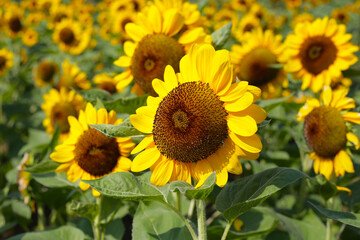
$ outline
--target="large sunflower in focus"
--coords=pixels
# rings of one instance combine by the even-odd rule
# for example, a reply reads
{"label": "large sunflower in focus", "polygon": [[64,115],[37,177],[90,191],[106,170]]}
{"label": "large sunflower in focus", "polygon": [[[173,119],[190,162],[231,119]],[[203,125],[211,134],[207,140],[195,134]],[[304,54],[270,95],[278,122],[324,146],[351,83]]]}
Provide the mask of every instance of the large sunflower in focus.
{"label": "large sunflower in focus", "polygon": [[288,82],[284,71],[270,66],[284,61],[284,48],[281,41],[282,37],[281,35],[275,35],[272,30],[266,30],[264,33],[261,28],[257,28],[255,31],[245,34],[243,44],[241,45],[233,44],[231,51],[231,58],[235,68],[235,72],[238,78],[243,81],[247,81],[252,85],[260,87],[262,91],[262,95],[264,99],[278,97],[281,92],[281,86],[287,87]]}
{"label": "large sunflower in focus", "polygon": [[46,115],[46,117],[43,122],[44,127],[46,128],[46,132],[52,134],[54,131],[57,124],[59,125],[61,134],[60,135],[60,141],[64,140],[68,137],[70,126],[68,120],[68,116],[73,116],[78,117],[79,111],[85,107],[85,102],[82,97],[73,90],[69,91],[62,87],[59,91],[55,89],[51,89],[47,95],[46,93],[43,97],[45,102],[41,106]]}
{"label": "large sunflower in focus", "polygon": [[113,63],[121,67],[126,67],[125,71],[115,77],[119,82],[117,86],[118,90],[121,91],[132,82],[133,78],[135,81],[134,89],[138,94],[146,92],[153,96],[156,94],[151,83],[154,78],[162,79],[166,65],[171,65],[177,72],[179,69],[179,62],[188,50],[192,44],[197,43],[211,42],[211,37],[205,33],[202,27],[190,28],[184,31],[180,31],[183,29],[185,20],[183,15],[178,10],[174,8],[161,11],[153,3],[137,15],[138,23],[128,23],[125,27],[126,32],[133,41],[126,41],[124,44],[124,49],[126,56],[122,56]]}
{"label": "large sunflower in focus", "polygon": [[338,25],[334,19],[329,19],[326,17],[322,19],[317,19],[311,23],[308,22],[296,24],[295,33],[288,35],[286,39],[287,51],[289,56],[289,60],[285,66],[285,71],[290,72],[298,79],[302,79],[302,90],[309,88],[315,92],[320,91],[326,85],[330,85],[333,80],[341,77],[341,71],[348,69],[352,65],[357,62],[358,58],[353,53],[358,51],[359,47],[349,42],[353,35],[346,33],[346,26],[342,24]]}
{"label": "large sunflower in focus", "polygon": [[354,172],[353,164],[347,152],[347,145],[354,145],[356,149],[359,149],[359,139],[353,133],[349,132],[350,126],[347,122],[360,124],[360,114],[357,112],[349,112],[349,109],[355,108],[355,101],[351,98],[346,97],[348,89],[341,89],[332,91],[331,88],[326,86],[321,97],[321,102],[314,98],[309,99],[299,111],[297,121],[304,121],[304,133],[307,144],[313,152],[309,156],[314,162],[314,170],[316,174],[323,174],[328,180],[333,173],[337,176],[341,175],[344,176],[345,172],[352,173]]}
{"label": "large sunflower in focus", "polygon": [[192,177],[199,187],[212,172],[216,171],[216,185],[223,187],[228,181],[228,172],[237,174],[241,172],[241,166],[236,156],[246,159],[257,159],[262,148],[262,144],[256,132],[258,123],[262,122],[266,117],[266,112],[257,105],[253,104],[258,98],[260,94],[260,89],[250,85],[245,81],[238,82],[233,84],[233,69],[230,59],[230,53],[226,50],[215,51],[211,44],[194,45],[186,55],[180,60],[180,72],[176,75],[174,69],[170,66],[165,67],[164,80],[154,79],[153,86],[159,97],[148,97],[146,106],[138,108],[135,114],[130,116],[131,123],[140,131],[148,134],[131,153],[139,153],[133,161],[132,171],[137,172],[150,168],[152,172],[151,183],[160,186],[172,181],[178,180],[185,181],[191,184]]}
{"label": "large sunflower in focus", "polygon": [[[124,138],[109,138],[100,132],[89,126],[89,124],[120,124],[122,119],[116,120],[116,114],[113,110],[108,113],[104,108],[97,110],[88,102],[85,111],[81,110],[78,118],[71,116],[68,118],[70,125],[70,134],[67,140],[62,144],[56,147],[54,152],[49,156],[53,160],[62,164],[56,170],[56,172],[66,172],[69,181],[74,182],[78,180],[91,180],[99,178],[114,172],[118,172],[129,171],[131,167],[131,160],[127,158],[135,145],[130,137]],[[80,181],[79,186],[84,191],[89,189],[90,185]],[[92,188],[92,192],[95,197],[101,194]]]}

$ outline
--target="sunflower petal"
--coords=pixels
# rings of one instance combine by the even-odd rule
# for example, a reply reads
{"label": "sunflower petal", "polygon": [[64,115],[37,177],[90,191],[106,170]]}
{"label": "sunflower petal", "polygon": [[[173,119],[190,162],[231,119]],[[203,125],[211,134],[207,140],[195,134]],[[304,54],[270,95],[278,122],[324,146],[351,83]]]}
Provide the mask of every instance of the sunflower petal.
{"label": "sunflower petal", "polygon": [[139,172],[149,168],[160,158],[160,153],[156,147],[148,149],[147,149],[137,155],[134,159],[131,167],[131,171],[135,172]]}

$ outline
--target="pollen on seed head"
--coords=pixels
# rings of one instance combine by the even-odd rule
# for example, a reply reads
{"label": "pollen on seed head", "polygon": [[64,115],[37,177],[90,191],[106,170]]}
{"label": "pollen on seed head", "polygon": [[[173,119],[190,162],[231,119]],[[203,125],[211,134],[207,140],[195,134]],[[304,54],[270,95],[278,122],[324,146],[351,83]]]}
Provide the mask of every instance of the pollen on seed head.
{"label": "pollen on seed head", "polygon": [[182,162],[196,162],[206,158],[213,154],[221,147],[228,136],[228,131],[226,118],[227,114],[222,102],[208,85],[200,82],[189,82],[180,85],[171,91],[160,103],[155,116],[153,132],[154,141],[157,147],[162,154],[171,159]]}

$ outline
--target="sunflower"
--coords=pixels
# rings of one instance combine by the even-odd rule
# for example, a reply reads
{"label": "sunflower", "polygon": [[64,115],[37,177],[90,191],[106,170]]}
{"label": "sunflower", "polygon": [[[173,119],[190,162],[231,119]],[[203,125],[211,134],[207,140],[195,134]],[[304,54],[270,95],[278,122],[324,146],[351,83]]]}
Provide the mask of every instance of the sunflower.
{"label": "sunflower", "polygon": [[59,68],[57,64],[56,63],[45,60],[44,60],[40,62],[36,68],[34,68],[34,77],[35,83],[38,87],[42,87],[47,85],[51,85],[51,87],[54,83],[54,76],[59,72]]}
{"label": "sunflower", "polygon": [[8,69],[9,69],[14,65],[13,60],[14,54],[10,51],[5,48],[1,48],[3,49],[0,49],[0,76],[4,76]]}
{"label": "sunflower", "polygon": [[258,123],[262,122],[266,117],[266,112],[257,105],[253,104],[258,98],[260,94],[260,89],[250,85],[245,81],[234,83],[233,68],[230,61],[230,53],[226,50],[215,51],[210,44],[195,44],[185,56],[180,60],[180,72],[176,75],[174,69],[168,65],[165,70],[164,77],[164,82],[158,79],[154,79],[153,86],[159,97],[148,97],[146,106],[137,109],[136,114],[130,115],[130,120],[134,127],[148,135],[133,149],[132,154],[139,153],[133,160],[132,171],[137,172],[150,168],[152,172],[151,183],[160,186],[172,181],[178,180],[185,181],[191,184],[191,177],[197,182],[196,187],[201,186],[206,179],[212,172],[216,171],[216,185],[223,187],[228,181],[228,172],[237,174],[241,173],[241,165],[238,160],[237,156],[246,159],[257,159],[262,148],[262,144],[256,132]]}
{"label": "sunflower", "polygon": [[242,41],[243,41],[245,33],[250,32],[255,29],[261,27],[261,23],[260,21],[255,15],[251,14],[247,14],[242,17],[237,25],[233,25],[235,26],[235,31],[233,31],[233,34],[236,39],[241,42]]}
{"label": "sunflower", "polygon": [[11,3],[7,8],[4,15],[5,25],[8,35],[13,38],[21,35],[25,28],[23,21],[24,11],[23,7],[22,9],[18,4],[14,3]]}
{"label": "sunflower", "polygon": [[[62,164],[56,170],[56,172],[66,172],[69,181],[74,182],[78,180],[90,180],[97,179],[114,172],[120,172],[129,171],[131,167],[131,161],[128,157],[135,145],[130,138],[109,138],[100,132],[89,126],[89,124],[119,124],[123,121],[120,119],[116,120],[116,114],[113,110],[108,113],[104,108],[97,110],[88,102],[85,111],[81,110],[78,118],[71,116],[68,118],[70,125],[70,134],[67,140],[56,147],[54,152],[49,156],[53,160]],[[84,191],[89,189],[90,185],[80,181],[79,186]],[[92,188],[92,192],[95,197],[101,194]]]}
{"label": "sunflower", "polygon": [[176,8],[166,9],[163,13],[153,4],[151,4],[137,15],[138,23],[128,23],[125,27],[126,32],[133,41],[126,41],[124,44],[124,49],[126,56],[122,56],[113,63],[120,67],[126,67],[125,71],[115,77],[119,81],[117,89],[122,90],[127,86],[135,79],[135,84],[133,89],[139,94],[142,92],[148,92],[151,96],[156,94],[151,84],[152,80],[156,78],[162,79],[164,71],[166,65],[171,65],[177,72],[179,68],[179,61],[185,54],[193,43],[211,43],[211,36],[207,35],[202,27],[190,28],[182,32],[185,20],[182,14]]}
{"label": "sunflower", "polygon": [[68,120],[68,116],[73,116],[78,117],[79,111],[85,107],[85,102],[82,97],[73,90],[69,91],[62,87],[59,91],[55,89],[51,89],[47,95],[46,93],[43,97],[45,102],[41,106],[42,110],[46,113],[46,117],[43,122],[43,126],[46,128],[46,132],[50,134],[54,132],[56,126],[58,123],[61,132],[60,137],[60,141],[64,140],[68,137],[69,133],[70,126]]}
{"label": "sunflower", "polygon": [[83,29],[80,23],[76,21],[69,19],[65,19],[58,23],[55,27],[55,29],[52,37],[54,42],[57,43],[62,51],[67,52],[74,55],[78,55],[85,51],[89,44],[91,39],[90,33],[88,29]]}
{"label": "sunflower", "polygon": [[301,88],[303,90],[309,88],[315,92],[319,92],[325,85],[330,85],[332,81],[340,76],[342,71],[347,69],[352,65],[356,63],[358,59],[354,54],[352,54],[360,49],[349,41],[353,35],[346,33],[346,26],[342,24],[337,25],[335,19],[329,19],[326,17],[322,19],[317,19],[311,23],[308,22],[296,24],[295,33],[288,35],[285,42],[287,49],[289,59],[284,68],[287,72],[293,73],[294,77],[303,81]]}
{"label": "sunflower", "polygon": [[250,8],[255,1],[253,0],[231,0],[230,3],[231,8],[238,11],[245,12]]}
{"label": "sunflower", "polygon": [[350,19],[350,16],[348,12],[345,8],[337,8],[339,9],[334,9],[331,14],[331,17],[335,19],[340,23],[345,24],[349,23]]}
{"label": "sunflower", "polygon": [[360,114],[357,112],[349,112],[349,109],[355,108],[355,101],[351,98],[346,97],[348,89],[341,89],[332,91],[330,87],[325,86],[321,98],[321,102],[314,98],[310,98],[300,110],[297,116],[297,121],[304,121],[304,134],[307,144],[312,151],[309,156],[314,162],[314,170],[316,174],[323,174],[328,180],[333,173],[337,176],[344,176],[345,172],[354,173],[354,169],[353,164],[348,154],[348,145],[354,145],[356,149],[359,149],[359,140],[355,134],[351,133],[348,129],[351,123],[360,124]]}
{"label": "sunflower", "polygon": [[269,65],[273,64],[277,64],[284,61],[284,48],[281,41],[282,37],[281,35],[275,35],[272,30],[266,30],[264,33],[261,27],[250,33],[246,33],[245,39],[242,45],[234,44],[231,49],[231,58],[234,65],[236,75],[240,80],[249,82],[249,84],[260,87],[262,91],[262,97],[266,99],[278,97],[281,92],[281,86],[287,87],[288,83],[285,73],[282,69],[277,69]]}
{"label": "sunflower", "polygon": [[28,46],[34,46],[38,41],[38,36],[39,36],[38,32],[33,29],[29,28],[27,29],[26,29],[22,36],[22,40],[25,45]]}
{"label": "sunflower", "polygon": [[101,89],[105,90],[110,93],[116,93],[117,91],[116,87],[117,83],[117,81],[110,75],[106,73],[102,73],[94,76],[94,83],[98,85],[97,87]]}
{"label": "sunflower", "polygon": [[308,13],[301,13],[303,14],[299,14],[295,15],[291,23],[292,28],[295,28],[297,24],[307,22],[312,22],[314,20],[314,16],[312,14]]}
{"label": "sunflower", "polygon": [[79,89],[86,90],[91,88],[91,84],[89,80],[87,80],[87,75],[85,72],[81,72],[79,68],[76,64],[72,64],[67,58],[62,64],[63,73],[60,77],[60,79],[58,85],[58,89],[60,89],[64,87],[67,89],[73,88],[79,90]]}
{"label": "sunflower", "polygon": [[239,23],[239,18],[237,13],[234,11],[230,9],[223,8],[215,13],[214,18],[214,28],[215,30],[219,29],[230,22],[232,22],[232,26],[231,31],[233,35],[237,25],[238,21]]}

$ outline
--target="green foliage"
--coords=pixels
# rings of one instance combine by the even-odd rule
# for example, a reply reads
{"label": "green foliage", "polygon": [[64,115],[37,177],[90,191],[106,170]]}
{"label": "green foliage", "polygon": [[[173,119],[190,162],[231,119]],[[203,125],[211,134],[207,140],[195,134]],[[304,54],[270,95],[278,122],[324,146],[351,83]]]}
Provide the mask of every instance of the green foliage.
{"label": "green foliage", "polygon": [[212,44],[216,50],[221,49],[229,39],[231,35],[232,22],[230,22],[228,23],[216,31],[211,34],[212,38]]}
{"label": "green foliage", "polygon": [[109,137],[139,137],[143,136],[143,133],[142,133],[132,126],[129,119],[125,119],[122,123],[118,125],[102,124],[93,124],[89,126],[91,126],[105,135]]}
{"label": "green foliage", "polygon": [[294,169],[286,168],[273,168],[248,177],[243,178],[228,184],[221,190],[216,200],[216,208],[223,213],[225,218],[231,221],[241,214],[258,205],[278,191],[292,183],[307,176],[303,173]]}
{"label": "green foliage", "polygon": [[16,236],[9,239],[10,240],[46,240],[50,239],[54,240],[75,239],[80,240],[85,239],[84,233],[80,230],[76,228],[68,226],[63,226],[58,228],[50,230],[36,232],[32,232],[19,235]]}

